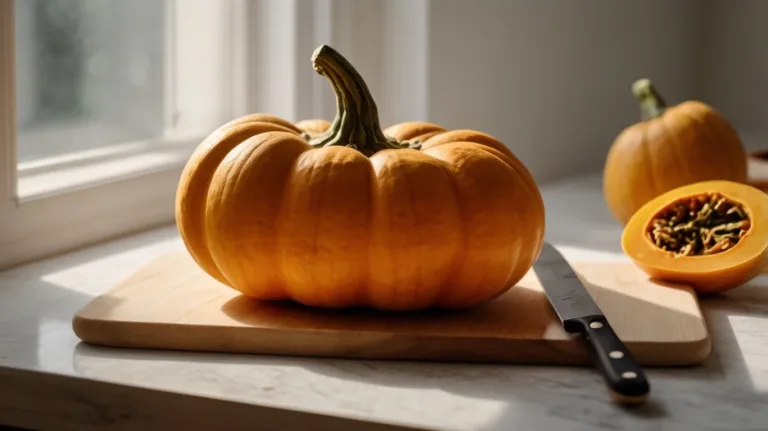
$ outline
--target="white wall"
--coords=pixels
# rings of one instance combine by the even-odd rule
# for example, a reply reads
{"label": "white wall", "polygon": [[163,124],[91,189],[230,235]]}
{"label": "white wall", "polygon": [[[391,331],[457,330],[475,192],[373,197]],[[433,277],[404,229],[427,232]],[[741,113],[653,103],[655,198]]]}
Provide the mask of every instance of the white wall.
{"label": "white wall", "polygon": [[768,55],[768,28],[765,24],[765,20],[768,15],[768,0],[742,0],[738,1],[718,0],[706,0],[706,13],[701,26],[702,42],[707,48],[698,69],[707,77],[702,93],[702,99],[716,107],[731,121],[738,130],[749,149],[768,148]]}
{"label": "white wall", "polygon": [[[497,136],[519,155],[540,181],[601,169],[609,146],[623,128],[639,120],[639,108],[630,91],[632,82],[641,77],[650,77],[670,104],[697,98],[713,105],[734,123],[750,148],[768,147],[768,106],[760,96],[768,93],[768,27],[762,27],[761,19],[768,15],[768,0],[677,0],[613,1],[599,0],[336,0],[333,16],[346,27],[333,26],[335,37],[329,39],[360,69],[378,103],[383,126],[406,120],[429,120],[451,128],[475,128]],[[333,116],[332,95],[326,87],[322,111],[325,117]]]}
{"label": "white wall", "polygon": [[453,128],[466,127],[486,131],[503,140],[529,167],[540,180],[600,168],[607,150],[617,133],[624,127],[639,120],[639,110],[629,90],[633,81],[644,76],[652,79],[670,102],[693,96],[695,92],[694,84],[697,25],[696,1],[671,1],[615,2],[596,0],[563,1],[505,0],[484,0],[469,2],[458,0],[434,0],[429,5],[429,119]]}

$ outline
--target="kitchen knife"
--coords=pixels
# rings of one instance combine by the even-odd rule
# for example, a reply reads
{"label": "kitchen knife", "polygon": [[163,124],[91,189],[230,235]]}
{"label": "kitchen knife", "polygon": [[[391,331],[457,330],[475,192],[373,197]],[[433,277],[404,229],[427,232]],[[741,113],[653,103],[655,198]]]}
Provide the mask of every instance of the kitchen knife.
{"label": "kitchen knife", "polygon": [[642,369],[637,364],[624,344],[613,330],[605,316],[563,256],[550,244],[545,242],[540,255],[534,264],[533,268],[550,302],[563,325],[566,332],[580,334],[587,346],[593,361],[602,374],[614,400],[623,404],[631,404],[642,403],[651,389]]}

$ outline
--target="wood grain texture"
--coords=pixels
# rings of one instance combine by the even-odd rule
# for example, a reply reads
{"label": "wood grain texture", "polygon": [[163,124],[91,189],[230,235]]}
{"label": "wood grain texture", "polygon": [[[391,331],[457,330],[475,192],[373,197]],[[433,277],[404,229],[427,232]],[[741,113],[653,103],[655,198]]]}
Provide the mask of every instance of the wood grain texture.
{"label": "wood grain texture", "polygon": [[[515,287],[492,302],[468,311],[448,312],[384,313],[361,309],[338,311],[313,309],[290,303],[268,303],[253,301],[222,285],[205,274],[185,252],[177,252],[158,258],[83,307],[73,319],[73,330],[83,341],[100,345],[159,349],[354,358],[545,364],[589,364],[589,357],[580,339],[565,333],[532,271]],[[697,364],[710,353],[710,339],[696,296],[686,287],[661,285],[652,282],[630,263],[573,262],[573,266],[607,317],[616,332],[641,365],[662,366]]]}

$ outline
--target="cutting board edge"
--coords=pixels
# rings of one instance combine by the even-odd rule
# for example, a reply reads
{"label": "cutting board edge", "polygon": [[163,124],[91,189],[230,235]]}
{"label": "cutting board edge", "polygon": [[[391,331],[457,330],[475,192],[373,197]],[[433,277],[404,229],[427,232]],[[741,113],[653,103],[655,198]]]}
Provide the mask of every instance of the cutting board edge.
{"label": "cutting board edge", "polygon": [[[377,353],[358,354],[341,349],[319,352],[311,347],[305,350],[287,348],[280,342],[270,345],[252,345],[246,348],[221,347],[204,340],[225,340],[219,333],[223,328],[210,325],[200,325],[195,337],[163,336],[160,343],[153,343],[149,337],[145,337],[142,329],[156,333],[169,332],[174,325],[158,326],[148,322],[111,321],[94,319],[82,316],[78,313],[72,319],[73,332],[84,343],[97,346],[164,351],[176,351],[210,353],[251,354],[275,356],[310,357],[367,360],[433,362],[488,363],[523,365],[590,365],[588,352],[577,336],[563,339],[539,338],[518,338],[436,335],[397,334],[401,345],[420,346],[417,350],[408,353],[401,350]],[[704,338],[698,340],[676,341],[626,341],[627,348],[642,366],[670,367],[699,365],[709,357],[713,346],[708,331]],[[455,349],[433,349],[438,342],[457,338],[477,341],[472,353],[458,354]],[[248,334],[248,340],[254,340],[253,333],[259,329],[242,327],[233,329],[227,328],[229,332]],[[339,330],[305,330],[311,336],[333,336]],[[670,345],[680,348],[672,355],[667,354]],[[498,345],[504,345],[508,353],[498,354]],[[358,351],[369,352],[369,346],[360,345]],[[294,335],[304,333],[293,330],[285,330]],[[263,330],[266,334],[275,330],[271,328]],[[393,334],[379,333],[391,338]],[[491,344],[487,347],[483,346],[483,342]],[[516,344],[524,348],[516,350]],[[681,356],[680,349],[687,353]],[[112,327],[107,332],[104,327]]]}

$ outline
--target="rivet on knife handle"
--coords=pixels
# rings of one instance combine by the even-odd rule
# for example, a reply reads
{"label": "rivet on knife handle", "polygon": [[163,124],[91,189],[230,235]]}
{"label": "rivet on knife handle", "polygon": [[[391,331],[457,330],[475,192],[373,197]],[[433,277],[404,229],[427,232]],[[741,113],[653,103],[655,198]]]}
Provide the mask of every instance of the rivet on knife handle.
{"label": "rivet on knife handle", "polygon": [[625,404],[641,403],[645,401],[650,389],[649,384],[642,369],[638,365],[627,348],[618,337],[604,316],[577,318],[570,324],[579,324],[582,328],[584,339],[596,365],[598,366],[615,401]]}

